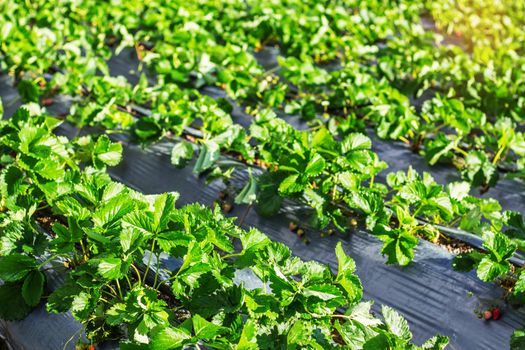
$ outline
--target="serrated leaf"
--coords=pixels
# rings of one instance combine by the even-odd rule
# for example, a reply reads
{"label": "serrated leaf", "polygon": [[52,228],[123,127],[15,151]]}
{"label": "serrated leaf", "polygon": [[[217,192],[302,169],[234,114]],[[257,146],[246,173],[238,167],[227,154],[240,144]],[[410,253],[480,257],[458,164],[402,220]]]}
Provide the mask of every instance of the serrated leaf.
{"label": "serrated leaf", "polygon": [[412,335],[409,328],[408,322],[396,311],[392,308],[386,305],[382,305],[382,313],[387,327],[393,334],[407,342],[412,338]]}
{"label": "serrated leaf", "polygon": [[319,154],[315,154],[309,161],[307,165],[306,166],[304,173],[307,177],[313,177],[317,176],[324,170],[326,163],[325,159],[320,155]]}
{"label": "serrated leaf", "polygon": [[477,274],[480,279],[485,282],[492,281],[496,278],[502,276],[507,273],[510,269],[510,264],[507,262],[499,262],[491,260],[490,256],[485,256],[481,261],[478,266],[477,270]]}
{"label": "serrated leaf", "polygon": [[525,273],[523,272],[521,272],[518,276],[515,286],[514,285],[513,293],[524,293],[525,291]]}
{"label": "serrated leaf", "polygon": [[345,138],[342,143],[342,153],[345,154],[350,151],[362,150],[366,149],[370,149],[372,145],[371,139],[362,134],[358,133],[352,133]]}
{"label": "serrated leaf", "polygon": [[392,230],[388,229],[385,229],[379,225],[374,232],[381,240],[385,242],[384,246],[382,248],[381,253],[388,256],[387,264],[394,264],[396,263],[402,266],[408,265],[412,260],[414,256],[413,248],[417,245],[418,239],[410,234],[401,229]]}
{"label": "serrated leaf", "polygon": [[299,181],[299,175],[295,174],[287,177],[280,183],[279,188],[279,192],[286,194],[292,193],[296,193],[301,191],[304,189],[304,185],[302,185]]}
{"label": "serrated leaf", "polygon": [[155,230],[154,223],[154,219],[152,213],[141,211],[142,212],[136,211],[128,214],[123,217],[122,222],[123,227],[135,230],[140,233],[146,237],[150,236]]}
{"label": "serrated leaf", "polygon": [[438,335],[429,339],[421,346],[422,350],[444,350],[449,343],[449,341],[448,337]]}
{"label": "serrated leaf", "polygon": [[511,257],[514,253],[516,249],[516,245],[506,236],[502,233],[489,231],[483,235],[483,247],[491,252],[492,260],[499,262],[503,262]]}
{"label": "serrated leaf", "polygon": [[262,244],[268,244],[270,241],[268,237],[264,234],[256,229],[251,228],[247,233],[246,233],[240,236],[240,239],[242,244],[243,250],[248,250],[256,246],[260,246]]}
{"label": "serrated leaf", "polygon": [[459,201],[463,200],[465,197],[469,195],[470,189],[471,188],[469,183],[467,182],[453,182],[449,184],[448,183],[447,188],[448,192],[452,198],[453,198]]}
{"label": "serrated leaf", "polygon": [[353,321],[358,322],[368,327],[372,327],[379,326],[382,322],[378,319],[373,316],[370,311],[373,303],[372,301],[364,301],[356,305],[351,311],[350,316]]}
{"label": "serrated leaf", "polygon": [[237,345],[237,350],[253,350],[258,349],[257,342],[257,334],[256,330],[255,321],[250,319],[245,324],[242,331],[241,336]]}
{"label": "serrated leaf", "polygon": [[40,91],[38,85],[32,80],[22,80],[18,82],[17,88],[20,95],[24,103],[31,102],[38,102],[39,96]]}
{"label": "serrated leaf", "polygon": [[462,272],[466,272],[470,271],[476,267],[479,263],[483,257],[483,254],[477,252],[468,253],[460,254],[455,257],[453,261],[453,266],[454,270]]}
{"label": "serrated leaf", "polygon": [[17,281],[22,279],[31,271],[37,268],[36,260],[33,258],[25,255],[17,254],[12,254],[1,258],[0,263],[0,279],[6,282],[12,282]]}
{"label": "serrated leaf", "polygon": [[0,188],[2,195],[6,197],[11,196],[17,194],[19,189],[23,183],[25,177],[22,171],[13,165],[9,165],[9,166],[2,170],[2,174],[0,176]]}
{"label": "serrated leaf", "polygon": [[175,209],[175,203],[178,197],[178,193],[172,192],[174,193],[164,193],[155,197],[153,219],[154,223],[153,223],[156,231],[163,230],[166,228],[170,219],[171,215]]}
{"label": "serrated leaf", "polygon": [[210,340],[219,335],[227,330],[226,328],[214,324],[208,321],[197,314],[192,317],[193,326],[195,334],[195,336],[201,339],[206,340]]}
{"label": "serrated leaf", "polygon": [[91,262],[97,265],[97,270],[100,275],[105,278],[110,280],[117,279],[121,276],[121,267],[122,261],[118,258],[105,258],[103,259],[91,260]]}
{"label": "serrated leaf", "polygon": [[341,276],[349,272],[351,273],[355,272],[356,266],[354,260],[350,257],[346,255],[342,247],[342,243],[338,242],[336,246],[336,251],[335,249],[337,259],[338,261],[338,272],[337,277]]}
{"label": "serrated leaf", "polygon": [[81,293],[82,289],[78,285],[74,284],[69,281],[54,291],[50,294],[47,301],[46,308],[48,312],[56,313],[60,313],[68,311],[72,306],[73,301],[75,297]]}
{"label": "serrated leaf", "polygon": [[44,276],[42,272],[34,270],[25,278],[22,288],[22,295],[26,303],[30,306],[36,306],[39,302],[43,293],[44,281]]}
{"label": "serrated leaf", "polygon": [[122,156],[122,145],[119,143],[114,143],[105,135],[101,135],[97,140],[94,146],[93,151],[93,165],[98,169],[102,169],[106,165],[110,166],[114,166],[118,164],[121,160]]}
{"label": "serrated leaf", "polygon": [[134,203],[126,196],[118,196],[113,198],[99,207],[95,212],[92,217],[93,222],[95,225],[95,227],[102,228],[106,229],[111,227],[125,215],[131,212],[134,208]]}
{"label": "serrated leaf", "polygon": [[166,350],[177,349],[184,345],[188,343],[191,338],[191,334],[183,328],[168,327],[170,328],[165,328],[157,332],[152,338],[151,346],[151,350]]}

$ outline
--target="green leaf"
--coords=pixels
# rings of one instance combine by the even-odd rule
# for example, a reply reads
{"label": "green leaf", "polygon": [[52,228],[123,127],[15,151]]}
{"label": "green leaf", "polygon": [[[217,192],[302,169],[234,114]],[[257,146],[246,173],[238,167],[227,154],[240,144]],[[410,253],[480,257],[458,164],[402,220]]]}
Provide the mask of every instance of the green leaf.
{"label": "green leaf", "polygon": [[388,349],[393,349],[392,343],[386,334],[382,333],[381,333],[376,336],[368,340],[363,346],[363,350],[369,350]]}
{"label": "green leaf", "polygon": [[237,350],[254,350],[258,349],[257,342],[257,333],[256,329],[255,320],[249,319],[245,324],[241,334],[241,336],[237,345]]}
{"label": "green leaf", "polygon": [[480,279],[485,282],[492,281],[496,278],[505,275],[510,269],[510,263],[506,262],[500,262],[492,260],[490,256],[485,256],[481,261],[478,266],[477,270],[477,274]]}
{"label": "green leaf", "polygon": [[252,204],[257,198],[257,193],[258,189],[257,186],[257,182],[253,175],[252,176],[251,169],[249,171],[249,177],[248,181],[243,188],[235,198],[235,203],[238,204]]}
{"label": "green leaf", "polygon": [[188,343],[191,338],[191,334],[184,328],[179,328],[169,327],[160,330],[154,334],[151,340],[151,350],[166,350],[175,349],[179,348]]}
{"label": "green leaf", "polygon": [[256,229],[251,228],[247,233],[241,235],[240,238],[242,245],[244,251],[249,250],[255,247],[259,247],[260,246],[265,245],[271,242],[267,236],[261,232]]}
{"label": "green leaf", "polygon": [[194,166],[193,172],[199,174],[212,167],[215,162],[219,159],[220,155],[220,150],[219,146],[216,142],[209,140],[204,143],[201,148],[196,162]]}
{"label": "green leaf", "polygon": [[155,197],[154,207],[155,209],[153,216],[154,226],[156,231],[164,230],[167,226],[169,222],[171,215],[175,209],[175,203],[178,197],[178,193],[172,192],[174,193],[164,193]]}
{"label": "green leaf", "polygon": [[388,256],[387,264],[392,264],[397,263],[402,266],[408,265],[412,260],[414,256],[413,248],[417,245],[418,239],[402,229],[398,229],[392,230],[381,225],[375,227],[374,233],[385,243],[381,251],[382,254]]}
{"label": "green leaf", "polygon": [[299,192],[303,190],[305,186],[300,183],[299,182],[299,175],[295,174],[287,177],[282,181],[279,187],[279,192],[286,194],[295,193]]}
{"label": "green leaf", "polygon": [[340,290],[336,287],[332,285],[323,284],[319,285],[315,285],[303,289],[303,295],[307,297],[313,297],[318,298],[324,301],[326,301],[342,297]]}
{"label": "green leaf", "polygon": [[460,254],[455,257],[453,261],[453,266],[454,270],[462,272],[467,272],[473,270],[479,263],[483,257],[483,254],[478,252],[472,252],[468,253]]}
{"label": "green leaf", "polygon": [[95,226],[96,227],[105,229],[110,228],[115,224],[123,217],[134,209],[134,202],[130,200],[129,196],[122,195],[114,197],[106,203],[102,204],[93,214],[92,219]]}
{"label": "green leaf", "polygon": [[128,254],[139,248],[140,244],[142,241],[142,235],[137,231],[129,229],[123,229],[120,234],[120,241],[124,254]]}
{"label": "green leaf", "polygon": [[467,182],[452,182],[447,185],[447,190],[451,197],[459,201],[463,200],[465,197],[469,195],[470,189],[471,188],[469,183]]}
{"label": "green leaf", "polygon": [[191,160],[194,154],[194,150],[192,144],[186,141],[181,141],[174,146],[171,153],[171,163],[178,167],[183,166],[187,160]]}
{"label": "green leaf", "polygon": [[124,216],[122,220],[122,226],[134,230],[146,237],[150,236],[155,230],[154,220],[153,216],[150,212],[140,211],[134,211]]}
{"label": "green leaf", "polygon": [[517,329],[519,330],[515,330],[511,337],[510,345],[510,349],[513,350],[521,350],[525,349],[525,329]]}
{"label": "green leaf", "polygon": [[518,276],[516,283],[513,289],[513,293],[524,293],[525,291],[525,272],[521,271]]}
{"label": "green leaf", "polygon": [[193,325],[195,336],[201,339],[206,340],[210,340],[214,338],[227,330],[226,328],[216,325],[208,321],[197,314],[192,317]]}
{"label": "green leaf", "polygon": [[516,250],[516,245],[506,236],[500,232],[496,232],[488,231],[483,236],[483,247],[491,252],[492,260],[499,262],[503,262],[508,259],[513,255]]}
{"label": "green leaf", "polygon": [[93,154],[92,158],[93,164],[97,169],[103,169],[104,165],[113,166],[117,165],[121,161],[122,155],[122,145],[119,143],[114,143],[105,135],[101,135],[97,140],[93,149]]}
{"label": "green leaf", "polygon": [[338,277],[349,272],[351,273],[355,272],[356,266],[354,260],[350,257],[346,255],[342,247],[342,243],[338,242],[336,246],[336,255],[338,262],[338,273],[337,275]]}
{"label": "green leaf", "polygon": [[382,305],[382,313],[387,327],[393,334],[407,342],[412,338],[412,335],[409,328],[408,322],[398,313],[392,308],[386,305]]}
{"label": "green leaf", "polygon": [[422,350],[444,350],[448,344],[449,343],[449,339],[445,336],[438,335],[429,339],[421,346]]}
{"label": "green leaf", "polygon": [[323,157],[318,154],[315,154],[309,161],[307,165],[306,166],[304,173],[307,177],[313,177],[317,176],[324,170],[326,163]]}
{"label": "green leaf", "polygon": [[36,260],[33,258],[25,255],[17,254],[13,254],[3,257],[0,261],[0,279],[6,282],[12,282],[17,281],[22,279],[31,271],[37,268]]}
{"label": "green leaf", "polygon": [[111,280],[120,278],[121,274],[121,268],[122,260],[118,258],[106,258],[102,259],[95,259],[90,261],[97,266],[97,270],[100,275],[105,278]]}
{"label": "green leaf", "polygon": [[134,123],[133,128],[133,133],[137,136],[140,141],[152,141],[157,140],[163,135],[163,131],[161,127],[157,121],[152,117],[144,117],[139,119]]}
{"label": "green leaf", "polygon": [[362,296],[363,289],[360,281],[358,277],[353,274],[356,268],[355,263],[351,258],[344,253],[341,242],[338,242],[336,246],[336,254],[338,261],[338,272],[336,278],[336,282],[343,288],[346,293],[346,296],[351,303],[357,302],[361,300]]}
{"label": "green leaf", "polygon": [[284,198],[279,195],[279,185],[282,179],[281,174],[277,173],[265,172],[257,178],[257,187],[258,191],[256,203],[256,209],[259,214],[263,216],[271,216],[277,214],[281,207]]}
{"label": "green leaf", "polygon": [[39,302],[43,293],[44,281],[44,277],[43,273],[37,270],[33,270],[25,279],[22,288],[22,295],[26,303],[30,306],[36,306]]}
{"label": "green leaf", "polygon": [[20,131],[19,135],[20,141],[19,147],[21,152],[27,155],[35,156],[39,159],[47,158],[50,154],[50,147],[43,145],[41,145],[41,141],[46,138],[48,132],[44,129],[33,126],[24,126]]}
{"label": "green leaf", "polygon": [[22,100],[24,103],[33,102],[38,102],[39,98],[40,91],[38,85],[32,80],[22,80],[18,82],[17,88]]}
{"label": "green leaf", "polygon": [[22,171],[17,167],[13,165],[9,165],[8,167],[4,168],[0,176],[0,190],[3,196],[7,197],[13,195],[18,194],[18,190],[20,189],[23,184],[25,177]]}
{"label": "green leaf", "polygon": [[0,286],[0,298],[3,302],[0,303],[0,318],[4,320],[11,321],[15,321],[23,319],[30,312],[32,308],[26,303],[23,297],[21,292],[21,288],[20,284],[6,283]]}
{"label": "green leaf", "polygon": [[361,324],[365,326],[373,327],[381,325],[382,322],[371,314],[371,309],[373,302],[371,301],[364,301],[356,305],[351,311],[350,316],[352,320]]}
{"label": "green leaf", "polygon": [[370,149],[372,145],[370,138],[360,133],[352,133],[345,138],[342,143],[342,153],[345,154],[350,151]]}
{"label": "green leaf", "polygon": [[46,308],[48,312],[53,313],[60,313],[68,311],[72,306],[75,297],[81,293],[82,289],[81,287],[73,283],[69,280],[64,284],[50,294],[47,301]]}

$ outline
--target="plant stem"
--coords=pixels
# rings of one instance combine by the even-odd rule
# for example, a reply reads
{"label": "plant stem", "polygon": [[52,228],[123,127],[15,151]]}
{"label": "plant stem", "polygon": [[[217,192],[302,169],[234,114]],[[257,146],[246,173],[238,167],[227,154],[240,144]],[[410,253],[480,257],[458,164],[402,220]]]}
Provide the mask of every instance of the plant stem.
{"label": "plant stem", "polygon": [[59,257],[61,255],[54,255],[52,256],[37,266],[37,269],[39,269],[51,261]]}
{"label": "plant stem", "polygon": [[134,264],[131,264],[131,266],[134,270],[137,276],[137,277],[139,284],[142,284],[142,280],[141,277],[140,272]]}
{"label": "plant stem", "polygon": [[505,149],[505,147],[500,147],[493,160],[492,163],[494,166],[497,163],[500,158],[502,154]]}
{"label": "plant stem", "polygon": [[454,147],[453,149],[459,153],[460,153],[464,156],[466,156],[464,157],[468,156],[468,153],[462,149],[458,147]]}
{"label": "plant stem", "polygon": [[116,283],[120,298],[123,299],[123,296],[119,281],[117,278]]}
{"label": "plant stem", "polygon": [[151,263],[152,258],[155,246],[155,244],[156,240],[154,239],[153,238],[151,247],[150,252],[150,254],[148,260],[147,267],[144,273],[143,279],[144,285],[146,280],[146,279],[150,269]]}
{"label": "plant stem", "polygon": [[157,282],[159,274],[160,268],[160,253],[156,255],[156,268],[154,280],[153,287],[155,289]]}

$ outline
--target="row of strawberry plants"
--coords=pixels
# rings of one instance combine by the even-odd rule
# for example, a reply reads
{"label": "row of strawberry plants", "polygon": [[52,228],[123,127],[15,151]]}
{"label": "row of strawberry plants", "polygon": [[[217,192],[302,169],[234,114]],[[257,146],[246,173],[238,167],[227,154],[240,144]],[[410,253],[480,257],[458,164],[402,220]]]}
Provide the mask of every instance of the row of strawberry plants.
{"label": "row of strawberry plants", "polygon": [[[406,321],[390,307],[382,306],[384,322],[370,314],[371,302],[362,302],[362,287],[356,275],[354,261],[344,253],[339,244],[336,250],[339,264],[337,275],[327,266],[294,258],[286,246],[271,241],[258,230],[243,231],[219,213],[198,205],[175,208],[176,193],[145,196],[111,180],[104,171],[105,166],[118,164],[122,145],[111,143],[105,135],[98,138],[84,137],[72,141],[54,135],[52,131],[60,122],[55,118],[32,114],[22,107],[7,121],[0,122],[0,142],[3,152],[0,180],[2,229],[0,271],[2,300],[10,300],[0,306],[0,313],[3,319],[21,319],[44,298],[48,312],[71,312],[84,326],[89,342],[118,339],[122,349],[176,349],[190,344],[220,349],[248,349],[285,347],[344,348],[368,349],[387,348],[420,349],[410,343],[411,335]],[[248,269],[261,281],[261,288],[249,289],[233,281],[237,271]],[[65,283],[46,297],[46,271],[66,272]],[[162,267],[159,262],[162,253],[181,260],[180,266],[165,279],[160,278]],[[449,341],[439,335],[425,343],[421,349],[443,349]],[[138,270],[143,261],[147,261],[145,272]],[[234,241],[240,242],[242,249],[235,250]],[[148,271],[154,271],[154,277],[148,279]]]}

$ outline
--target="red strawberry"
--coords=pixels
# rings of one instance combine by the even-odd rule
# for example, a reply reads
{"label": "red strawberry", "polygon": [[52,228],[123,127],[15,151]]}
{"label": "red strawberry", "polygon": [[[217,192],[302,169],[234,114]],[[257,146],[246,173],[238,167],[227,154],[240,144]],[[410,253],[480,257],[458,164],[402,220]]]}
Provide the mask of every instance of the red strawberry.
{"label": "red strawberry", "polygon": [[498,320],[501,316],[501,311],[498,307],[492,309],[492,317],[494,320]]}
{"label": "red strawberry", "polygon": [[493,316],[491,311],[490,310],[486,310],[485,312],[484,310],[483,317],[486,321],[487,320],[491,319]]}
{"label": "red strawberry", "polygon": [[89,345],[87,349],[88,350],[96,350],[95,346],[93,345]]}

